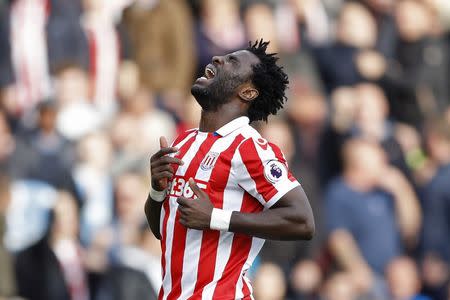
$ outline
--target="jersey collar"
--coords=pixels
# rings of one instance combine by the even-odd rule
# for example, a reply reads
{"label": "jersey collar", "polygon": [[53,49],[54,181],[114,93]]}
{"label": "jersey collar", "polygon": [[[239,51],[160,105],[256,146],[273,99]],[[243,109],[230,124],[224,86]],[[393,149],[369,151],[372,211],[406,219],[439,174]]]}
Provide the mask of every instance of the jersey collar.
{"label": "jersey collar", "polygon": [[246,116],[242,116],[237,118],[226,124],[217,130],[215,133],[216,134],[223,137],[242,127],[249,125],[250,122],[248,117]]}

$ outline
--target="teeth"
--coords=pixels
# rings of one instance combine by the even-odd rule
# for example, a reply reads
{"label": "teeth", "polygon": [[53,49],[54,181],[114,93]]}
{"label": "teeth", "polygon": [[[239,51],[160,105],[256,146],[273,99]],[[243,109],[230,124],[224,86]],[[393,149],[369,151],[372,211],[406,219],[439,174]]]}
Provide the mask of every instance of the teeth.
{"label": "teeth", "polygon": [[207,77],[209,79],[214,77],[215,75],[214,71],[212,69],[208,68],[206,68],[205,71],[205,77]]}

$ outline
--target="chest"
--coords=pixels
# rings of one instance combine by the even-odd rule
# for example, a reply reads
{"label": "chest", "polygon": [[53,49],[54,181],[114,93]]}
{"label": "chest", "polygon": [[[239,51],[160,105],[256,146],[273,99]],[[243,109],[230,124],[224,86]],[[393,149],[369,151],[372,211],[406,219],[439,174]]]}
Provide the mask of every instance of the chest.
{"label": "chest", "polygon": [[237,184],[233,184],[232,175],[232,160],[236,147],[233,143],[233,140],[225,140],[211,141],[205,140],[200,145],[192,144],[185,152],[181,151],[177,156],[185,163],[181,166],[172,166],[175,171],[170,183],[169,192],[169,196],[178,197],[182,196],[188,198],[194,198],[193,193],[188,184],[189,178],[193,178],[199,187],[206,191],[210,197],[213,203],[224,193],[225,189],[238,188]]}

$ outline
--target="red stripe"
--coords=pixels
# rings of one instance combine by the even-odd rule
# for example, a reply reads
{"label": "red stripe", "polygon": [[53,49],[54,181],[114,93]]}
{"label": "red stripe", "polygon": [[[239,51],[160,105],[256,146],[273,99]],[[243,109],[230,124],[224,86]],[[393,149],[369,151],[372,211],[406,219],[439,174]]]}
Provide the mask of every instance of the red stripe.
{"label": "red stripe", "polygon": [[[232,247],[229,259],[223,273],[222,277],[218,282],[213,296],[219,296],[223,297],[227,294],[227,298],[234,299],[236,292],[236,286],[250,251],[252,243],[252,237],[241,234],[235,234],[233,238]],[[240,212],[253,213],[261,212],[263,208],[257,200],[246,191],[243,196],[243,199]],[[250,295],[250,291],[244,280],[243,287],[243,293],[245,297]]]}
{"label": "red stripe", "polygon": [[[231,161],[237,147],[244,138],[242,135],[238,135],[227,149],[220,154],[210,176],[207,192],[215,208],[223,208],[224,193],[230,173],[231,165]],[[218,248],[218,244],[220,236],[220,232],[215,230],[208,230],[203,232],[202,242],[199,260],[196,283],[192,297],[194,298],[198,296],[200,299],[204,287],[213,280],[216,262],[216,257]]]}
{"label": "red stripe", "polygon": [[255,183],[257,192],[263,197],[266,202],[270,200],[278,191],[272,184],[265,179],[264,172],[264,167],[261,159],[258,154],[257,150],[254,143],[252,139],[248,139],[242,143],[239,149],[242,160],[248,172]]}
{"label": "red stripe", "polygon": [[[162,254],[161,258],[162,272],[162,277],[164,278],[166,271],[165,253],[166,249],[166,231],[167,223],[170,211],[169,201],[165,201],[163,205],[165,213],[161,230],[161,244]],[[195,139],[196,135],[194,135],[180,148],[176,157],[182,159],[188,150],[191,146]],[[163,293],[163,289],[161,286],[160,293],[158,299],[162,299]],[[174,169],[174,174],[175,174],[179,166],[175,164],[172,166]],[[186,134],[183,139],[180,139],[180,142],[186,138]]]}
{"label": "red stripe", "polygon": [[[174,232],[172,245],[171,264],[172,285],[172,289],[167,298],[168,299],[178,299],[181,293],[181,280],[183,273],[183,260],[186,243],[186,237],[187,229],[179,223],[180,214],[177,210],[174,227]],[[209,133],[207,138],[201,145],[197,153],[192,160],[188,167],[184,177],[186,181],[191,177],[195,177],[197,171],[201,162],[209,151],[218,137],[215,137]]]}

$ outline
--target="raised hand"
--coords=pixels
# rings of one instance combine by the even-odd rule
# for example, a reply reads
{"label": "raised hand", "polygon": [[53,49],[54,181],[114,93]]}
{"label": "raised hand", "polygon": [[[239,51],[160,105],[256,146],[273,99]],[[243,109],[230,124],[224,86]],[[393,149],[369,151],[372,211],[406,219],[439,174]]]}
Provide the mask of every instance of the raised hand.
{"label": "raised hand", "polygon": [[157,191],[161,191],[165,190],[168,186],[168,180],[174,175],[174,171],[171,164],[183,165],[183,161],[177,158],[169,156],[169,154],[176,153],[179,149],[175,147],[168,147],[168,143],[166,138],[162,136],[160,139],[160,150],[153,155],[150,160],[150,164],[152,185],[153,189]]}
{"label": "raised hand", "polygon": [[189,179],[189,185],[193,192],[198,198],[190,199],[183,197],[178,197],[177,201],[179,205],[178,209],[180,213],[180,223],[188,228],[200,230],[205,230],[210,228],[211,215],[214,207],[210,200],[209,196],[202,190],[200,189],[192,178]]}

